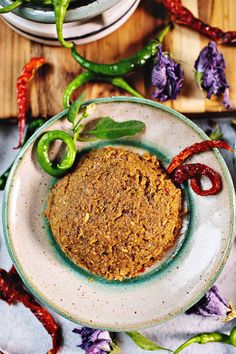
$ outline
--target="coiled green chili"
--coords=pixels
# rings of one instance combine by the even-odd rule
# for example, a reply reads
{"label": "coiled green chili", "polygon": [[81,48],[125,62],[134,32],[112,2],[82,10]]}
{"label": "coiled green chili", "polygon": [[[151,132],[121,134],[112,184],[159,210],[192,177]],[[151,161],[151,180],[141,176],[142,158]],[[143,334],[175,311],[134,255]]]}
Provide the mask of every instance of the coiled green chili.
{"label": "coiled green chili", "polygon": [[126,59],[123,59],[116,63],[110,64],[101,64],[90,61],[85,58],[78,53],[75,46],[71,47],[71,52],[74,59],[84,68],[97,74],[106,76],[117,77],[122,77],[127,74],[139,67],[145,65],[149,59],[156,55],[158,46],[163,40],[170,28],[170,25],[168,25],[159,33],[156,39],[152,40],[143,48],[134,55]]}
{"label": "coiled green chili", "polygon": [[[56,177],[60,176],[66,173],[73,166],[76,156],[76,148],[75,144],[73,140],[69,134],[63,131],[57,130],[53,130],[55,131],[50,131],[45,133],[40,139],[37,146],[37,155],[38,161],[42,169],[50,175]],[[56,164],[51,161],[48,154],[49,145],[56,140],[60,140],[65,143],[67,147],[67,151],[61,163]]]}

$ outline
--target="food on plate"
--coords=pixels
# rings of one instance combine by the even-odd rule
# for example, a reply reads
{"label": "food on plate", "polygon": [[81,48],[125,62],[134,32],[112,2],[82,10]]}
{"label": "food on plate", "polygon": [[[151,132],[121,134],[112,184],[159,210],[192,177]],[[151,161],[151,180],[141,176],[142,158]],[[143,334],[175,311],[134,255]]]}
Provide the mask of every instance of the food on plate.
{"label": "food on plate", "polygon": [[156,157],[146,153],[142,155],[122,148],[107,147],[91,151],[82,156],[73,172],[60,179],[52,189],[49,195],[46,215],[53,234],[57,242],[66,255],[79,265],[91,272],[109,279],[121,280],[134,277],[138,275],[161,259],[169,248],[173,246],[180,232],[182,221],[182,190],[174,184],[160,165]]}

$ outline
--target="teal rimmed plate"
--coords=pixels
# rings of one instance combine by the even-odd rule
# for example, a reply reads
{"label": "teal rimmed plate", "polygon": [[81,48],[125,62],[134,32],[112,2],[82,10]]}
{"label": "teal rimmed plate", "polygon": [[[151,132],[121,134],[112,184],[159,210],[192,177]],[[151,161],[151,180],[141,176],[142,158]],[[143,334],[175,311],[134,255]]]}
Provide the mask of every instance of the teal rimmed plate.
{"label": "teal rimmed plate", "polygon": [[[215,281],[227,259],[233,238],[235,215],[234,189],[230,175],[225,163],[218,150],[211,151],[194,157],[192,161],[204,163],[213,168],[221,174],[223,181],[223,189],[217,196],[201,197],[196,195],[187,187],[184,192],[188,213],[179,243],[175,246],[161,263],[140,277],[133,280],[121,282],[110,282],[85,272],[68,260],[57,247],[43,215],[47,193],[54,181],[39,168],[35,155],[35,142],[44,131],[55,129],[66,129],[70,127],[63,112],[50,120],[32,137],[19,154],[12,169],[6,188],[3,209],[3,218],[4,232],[9,252],[20,275],[27,286],[44,304],[68,319],[87,326],[122,331],[152,326],[168,319],[184,311],[200,299]],[[119,121],[137,119],[146,122],[146,131],[138,138],[129,138],[115,143],[133,150],[148,150],[157,155],[164,165],[184,147],[208,138],[198,127],[185,117],[173,110],[149,100],[123,97],[96,99],[97,109],[88,119],[95,119],[102,116],[109,116]],[[92,143],[78,143],[79,150],[92,149]],[[52,148],[57,151],[59,145]]]}

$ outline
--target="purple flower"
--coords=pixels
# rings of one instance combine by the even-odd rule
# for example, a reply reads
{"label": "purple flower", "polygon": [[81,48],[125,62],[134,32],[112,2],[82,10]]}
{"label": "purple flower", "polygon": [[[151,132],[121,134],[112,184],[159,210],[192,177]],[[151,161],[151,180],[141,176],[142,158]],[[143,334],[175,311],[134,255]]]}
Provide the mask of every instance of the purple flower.
{"label": "purple flower", "polygon": [[105,354],[110,353],[111,349],[112,340],[108,331],[91,329],[91,328],[84,327],[80,329],[74,329],[73,332],[79,334],[80,334],[82,342],[81,343],[81,344],[77,346],[84,350],[86,354]]}
{"label": "purple flower", "polygon": [[219,95],[223,95],[223,103],[224,107],[228,109],[232,109],[233,107],[229,97],[229,84],[226,79],[225,72],[226,67],[224,58],[222,54],[218,50],[215,42],[209,42],[207,46],[201,51],[198,58],[195,63],[194,67],[196,71],[195,74],[195,78],[200,87],[207,91],[207,98],[210,99],[212,94]]}
{"label": "purple flower", "polygon": [[186,314],[190,315],[191,314],[195,314],[204,316],[209,317],[217,317],[222,319],[225,321],[229,321],[236,317],[236,312],[235,310],[230,303],[228,304],[225,298],[221,296],[217,287],[213,286],[203,297],[203,298],[192,307],[188,310],[187,309]]}
{"label": "purple flower", "polygon": [[180,65],[176,63],[171,59],[170,55],[163,53],[161,44],[157,49],[157,60],[155,65],[152,70],[151,79],[152,77],[152,83],[154,87],[154,91],[152,95],[152,98],[158,99],[163,102],[171,99],[175,99],[178,95],[183,84],[184,73]]}

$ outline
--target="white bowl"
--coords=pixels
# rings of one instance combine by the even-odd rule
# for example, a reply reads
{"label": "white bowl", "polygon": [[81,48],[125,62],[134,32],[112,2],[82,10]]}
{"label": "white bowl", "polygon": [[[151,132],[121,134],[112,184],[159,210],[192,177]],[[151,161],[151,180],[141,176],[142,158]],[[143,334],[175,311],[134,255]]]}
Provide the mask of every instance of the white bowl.
{"label": "white bowl", "polygon": [[[76,21],[65,23],[63,27],[64,37],[67,41],[72,41],[77,44],[85,44],[97,40],[106,36],[114,31],[124,24],[133,13],[141,0],[120,0],[118,4],[94,18],[84,21]],[[41,43],[54,46],[58,46],[60,45],[57,39],[56,29],[55,24],[49,23],[43,23],[35,22],[25,18],[20,17],[12,12],[1,16],[4,20],[12,29],[28,39]]]}

